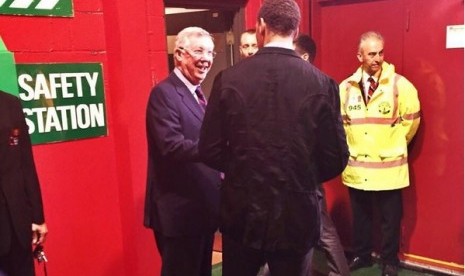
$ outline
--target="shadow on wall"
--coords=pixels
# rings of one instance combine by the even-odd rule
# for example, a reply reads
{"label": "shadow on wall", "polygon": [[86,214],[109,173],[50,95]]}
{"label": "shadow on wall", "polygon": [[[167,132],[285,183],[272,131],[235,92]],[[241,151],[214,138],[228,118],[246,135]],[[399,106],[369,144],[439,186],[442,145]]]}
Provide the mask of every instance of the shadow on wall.
{"label": "shadow on wall", "polygon": [[[447,117],[443,116],[435,116],[431,119],[426,113],[422,113],[420,126],[416,135],[409,146],[409,160],[410,180],[411,186],[403,191],[404,199],[409,198],[409,208],[404,208],[404,212],[401,232],[401,252],[409,252],[410,245],[410,241],[415,232],[418,213],[417,202],[417,190],[416,185],[418,182],[416,176],[415,161],[419,160],[420,154],[430,154],[434,153],[434,164],[428,165],[429,170],[422,170],[421,174],[431,174],[431,177],[425,177],[428,179],[435,179],[446,174],[448,145],[450,145],[450,140],[446,131],[445,122]],[[417,60],[419,74],[423,76],[424,87],[428,87],[428,91],[419,92],[419,97],[422,110],[434,110],[438,114],[444,114],[446,107],[446,86],[436,68],[428,60]],[[432,141],[433,148],[424,149],[423,145],[427,135]],[[435,101],[422,100],[422,95],[429,94]],[[427,106],[430,104],[434,104],[434,106]]]}

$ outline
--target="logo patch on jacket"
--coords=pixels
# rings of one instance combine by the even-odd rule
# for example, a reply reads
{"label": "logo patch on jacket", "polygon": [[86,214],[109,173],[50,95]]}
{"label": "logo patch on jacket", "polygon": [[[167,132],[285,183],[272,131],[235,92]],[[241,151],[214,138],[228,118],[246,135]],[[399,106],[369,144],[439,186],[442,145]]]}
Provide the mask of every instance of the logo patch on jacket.
{"label": "logo patch on jacket", "polygon": [[390,113],[391,111],[391,106],[389,102],[382,102],[378,105],[378,109],[380,113],[385,115],[386,114]]}

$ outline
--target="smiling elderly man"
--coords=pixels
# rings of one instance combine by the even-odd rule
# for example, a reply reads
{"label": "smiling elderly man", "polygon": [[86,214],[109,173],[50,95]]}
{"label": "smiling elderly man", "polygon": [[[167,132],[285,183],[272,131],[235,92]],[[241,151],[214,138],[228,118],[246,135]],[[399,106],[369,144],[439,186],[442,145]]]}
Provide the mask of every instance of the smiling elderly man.
{"label": "smiling elderly man", "polygon": [[167,78],[159,83],[152,89],[147,107],[146,120],[148,148],[148,172],[146,193],[144,225],[153,229],[158,249],[162,259],[162,268],[161,275],[183,275],[200,276],[211,275],[211,263],[214,233],[218,225],[219,195],[220,174],[200,162],[197,146],[205,107],[207,102],[200,89],[200,85],[211,68],[215,56],[213,39],[207,31],[197,27],[188,27],[177,35],[174,52],[175,69]]}

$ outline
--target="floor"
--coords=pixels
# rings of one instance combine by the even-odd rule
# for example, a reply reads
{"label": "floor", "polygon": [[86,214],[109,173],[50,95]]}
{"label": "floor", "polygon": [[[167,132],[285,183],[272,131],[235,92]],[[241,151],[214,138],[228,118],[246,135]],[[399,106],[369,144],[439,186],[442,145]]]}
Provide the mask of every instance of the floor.
{"label": "floor", "polygon": [[[212,276],[222,276],[222,269],[221,264],[222,260],[221,245],[221,236],[218,232],[215,236],[214,250],[212,260]],[[315,250],[313,258],[313,267],[312,276],[324,276],[328,275],[329,271],[328,267],[326,264],[326,258],[323,252],[319,250]],[[429,271],[418,271],[410,269],[404,268],[399,269],[399,276],[444,276],[449,274],[438,273],[434,273]],[[372,267],[364,268],[355,271],[351,273],[351,276],[376,276],[381,275],[381,269],[378,264],[374,264]],[[260,276],[263,274],[260,273],[256,276]]]}
{"label": "floor", "polygon": [[[327,266],[324,254],[320,251],[315,251],[313,267],[312,276],[327,276],[329,271]],[[381,275],[381,270],[378,264],[374,264],[372,267],[360,269],[351,273],[351,276],[376,276]],[[398,276],[444,276],[449,274],[436,273],[422,271],[416,271],[404,268],[400,268]],[[215,251],[213,254],[213,261],[212,276],[222,276],[221,259],[221,252]],[[260,272],[257,276],[263,276]]]}

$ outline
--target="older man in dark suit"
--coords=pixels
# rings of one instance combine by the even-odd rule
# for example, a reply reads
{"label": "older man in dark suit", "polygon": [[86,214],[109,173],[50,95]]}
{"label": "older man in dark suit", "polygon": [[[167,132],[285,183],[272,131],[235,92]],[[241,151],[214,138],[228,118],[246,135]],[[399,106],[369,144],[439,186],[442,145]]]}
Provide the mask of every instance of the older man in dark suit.
{"label": "older man in dark suit", "polygon": [[348,151],[339,110],[338,86],[334,81],[298,56],[293,49],[293,40],[298,31],[301,11],[294,0],[265,0],[258,13],[257,33],[258,43],[261,49],[254,55],[221,72],[215,79],[201,132],[199,150],[206,163],[214,168],[225,172],[225,179],[221,191],[221,212],[220,227],[223,239],[223,276],[256,275],[261,265],[267,261],[271,275],[303,275],[306,271],[306,256],[319,239],[320,224],[318,202],[316,190],[320,183],[340,174],[347,163]]}
{"label": "older man in dark suit", "polygon": [[188,27],[177,35],[174,52],[175,69],[168,77],[153,88],[148,102],[146,118],[149,155],[144,225],[153,229],[158,249],[162,259],[162,275],[198,276],[211,275],[211,263],[214,233],[218,226],[220,173],[200,162],[197,146],[206,103],[206,100],[200,89],[200,85],[210,69],[215,55],[213,39],[209,33],[199,27]]}
{"label": "older man in dark suit", "polygon": [[31,244],[42,244],[48,231],[44,219],[43,207],[40,188],[33,158],[31,143],[20,101],[17,97],[0,91],[0,220],[0,275],[30,276],[34,275],[34,271]]}

